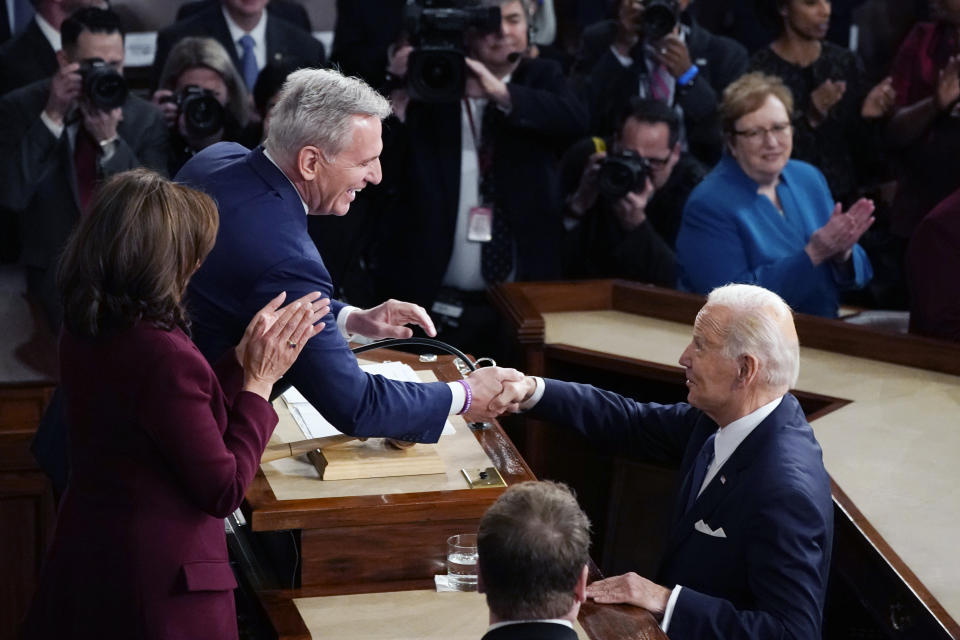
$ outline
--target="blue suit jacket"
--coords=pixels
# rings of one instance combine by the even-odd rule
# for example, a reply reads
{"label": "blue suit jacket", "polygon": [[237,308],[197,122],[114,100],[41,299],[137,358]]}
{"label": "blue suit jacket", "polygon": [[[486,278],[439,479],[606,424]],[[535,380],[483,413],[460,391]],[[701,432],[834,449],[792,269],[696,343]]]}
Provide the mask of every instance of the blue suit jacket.
{"label": "blue suit jacket", "polygon": [[[281,291],[286,291],[289,302],[316,290],[331,298],[332,284],[328,271],[307,232],[307,218],[299,194],[283,173],[265,156],[262,147],[251,151],[235,143],[217,143],[198,154],[181,169],[176,180],[210,194],[218,203],[220,223],[215,246],[189,284],[187,302],[193,325],[193,339],[210,362],[239,341],[246,326],[259,309]],[[434,442],[438,439],[451,404],[451,392],[445,383],[400,383],[362,372],[336,325],[336,316],[345,305],[333,300],[324,330],[309,341],[286,377],[339,431],[358,436],[388,436],[410,441]]]}
{"label": "blue suit jacket", "polygon": [[[682,586],[668,629],[671,639],[820,639],[823,607],[832,547],[833,511],[829,478],[823,466],[821,450],[796,399],[790,394],[737,448],[686,514],[681,511],[689,491],[692,464],[706,439],[718,426],[701,411],[685,403],[673,405],[644,404],[586,385],[547,380],[543,398],[529,413],[545,420],[571,425],[588,438],[625,456],[679,466],[683,483],[657,580],[666,587]],[[727,537],[715,537],[696,530],[694,524],[702,520],[713,532],[721,528]]]}
{"label": "blue suit jacket", "polygon": [[823,174],[813,165],[790,159],[781,174],[777,192],[783,211],[782,215],[767,197],[757,193],[757,183],[748,177],[730,154],[725,154],[720,162],[693,191],[686,202],[676,243],[679,289],[704,294],[719,286],[729,283],[757,284],[778,293],[795,311],[836,318],[840,290],[862,288],[872,279],[872,269],[865,251],[858,245],[854,246],[848,272],[841,272],[828,261],[814,267],[804,249],[813,232],[826,224],[834,208],[834,202]]}

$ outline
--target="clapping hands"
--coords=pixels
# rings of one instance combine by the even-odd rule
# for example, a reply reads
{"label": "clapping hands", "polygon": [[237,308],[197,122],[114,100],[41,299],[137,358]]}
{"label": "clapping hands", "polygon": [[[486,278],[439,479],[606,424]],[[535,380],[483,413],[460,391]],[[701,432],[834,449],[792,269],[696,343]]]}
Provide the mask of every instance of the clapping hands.
{"label": "clapping hands", "polygon": [[854,245],[875,220],[873,214],[875,206],[872,200],[861,198],[843,213],[841,204],[837,203],[831,217],[825,225],[813,233],[805,249],[813,264],[817,266],[826,260],[832,259],[838,262],[844,262],[850,257]]}

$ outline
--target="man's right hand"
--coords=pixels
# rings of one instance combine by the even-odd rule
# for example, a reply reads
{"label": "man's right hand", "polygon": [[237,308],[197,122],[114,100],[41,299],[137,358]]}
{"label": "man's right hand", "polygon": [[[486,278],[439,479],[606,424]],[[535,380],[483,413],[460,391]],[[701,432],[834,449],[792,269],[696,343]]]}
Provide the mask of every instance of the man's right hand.
{"label": "man's right hand", "polygon": [[46,106],[44,110],[48,118],[59,125],[63,125],[64,119],[79,97],[82,90],[82,77],[79,71],[80,67],[79,63],[71,63],[61,67],[51,80],[49,95]]}
{"label": "man's right hand", "polygon": [[505,382],[519,383],[524,379],[524,374],[512,368],[490,367],[484,367],[473,372],[465,379],[471,390],[472,398],[470,410],[462,416],[469,422],[482,422],[495,418],[503,412],[503,406],[519,401],[511,397],[503,398]]}
{"label": "man's right hand", "polygon": [[639,193],[632,191],[612,205],[612,209],[623,230],[627,232],[634,230],[646,221],[645,209],[654,192],[654,188],[651,180],[648,176],[645,181],[645,189]]}
{"label": "man's right hand", "polygon": [[598,195],[598,173],[603,160],[606,156],[606,152],[598,151],[589,156],[576,191],[569,197],[568,204],[570,210],[577,218],[581,217],[595,205]]}
{"label": "man's right hand", "polygon": [[174,93],[167,89],[159,89],[153,93],[151,101],[158,107],[162,114],[165,122],[168,128],[172,128],[176,125],[179,112],[179,108],[174,99]]}

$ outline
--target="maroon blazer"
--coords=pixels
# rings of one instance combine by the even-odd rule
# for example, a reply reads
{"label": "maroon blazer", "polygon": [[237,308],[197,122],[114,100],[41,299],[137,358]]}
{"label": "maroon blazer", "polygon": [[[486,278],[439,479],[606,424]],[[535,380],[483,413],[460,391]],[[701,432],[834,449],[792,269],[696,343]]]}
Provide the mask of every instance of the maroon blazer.
{"label": "maroon blazer", "polygon": [[135,327],[96,341],[80,340],[65,331],[60,343],[61,382],[65,391],[70,432],[71,476],[60,506],[56,530],[23,631],[24,638],[202,638],[209,640],[238,637],[233,594],[236,583],[228,562],[223,519],[239,506],[278,418],[269,403],[253,393],[242,392],[242,371],[231,349],[213,370],[188,337],[179,328],[168,332],[143,321]]}

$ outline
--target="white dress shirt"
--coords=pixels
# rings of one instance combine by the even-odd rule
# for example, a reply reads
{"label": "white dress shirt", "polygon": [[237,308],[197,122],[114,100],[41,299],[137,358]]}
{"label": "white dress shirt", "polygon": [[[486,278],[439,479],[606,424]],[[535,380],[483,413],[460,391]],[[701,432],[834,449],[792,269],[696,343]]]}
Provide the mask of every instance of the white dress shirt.
{"label": "white dress shirt", "polygon": [[62,41],[60,32],[47,21],[43,17],[40,13],[36,13],[34,17],[42,33],[49,43],[54,52],[60,51],[62,48]]}
{"label": "white dress shirt", "polygon": [[266,26],[268,18],[268,13],[264,8],[260,19],[256,26],[249,32],[245,31],[239,26],[234,21],[226,9],[221,7],[231,38],[236,50],[238,58],[242,60],[244,52],[243,47],[239,41],[245,35],[250,35],[254,41],[254,52],[258,70],[262,70],[266,66],[267,62]]}

